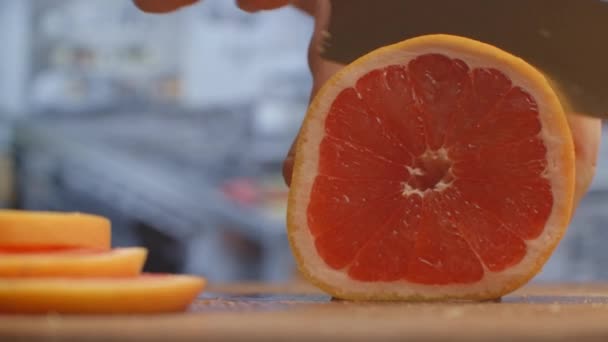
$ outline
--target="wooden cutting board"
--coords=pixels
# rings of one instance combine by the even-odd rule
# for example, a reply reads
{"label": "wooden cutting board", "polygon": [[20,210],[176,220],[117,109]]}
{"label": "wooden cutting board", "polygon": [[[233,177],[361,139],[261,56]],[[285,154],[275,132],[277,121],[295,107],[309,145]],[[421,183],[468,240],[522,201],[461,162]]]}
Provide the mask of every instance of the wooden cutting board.
{"label": "wooden cutting board", "polygon": [[577,285],[557,284],[531,285],[497,302],[474,303],[468,302],[432,303],[352,303],[333,300],[310,286],[302,284],[272,285],[254,284],[238,284],[212,287],[185,313],[166,315],[140,316],[115,316],[97,317],[49,315],[45,316],[0,316],[0,341],[26,340],[123,341],[172,341],[195,340],[199,341],[276,340],[357,340],[368,341],[391,340],[433,341],[445,340],[454,341],[608,341],[608,284],[581,284]]}

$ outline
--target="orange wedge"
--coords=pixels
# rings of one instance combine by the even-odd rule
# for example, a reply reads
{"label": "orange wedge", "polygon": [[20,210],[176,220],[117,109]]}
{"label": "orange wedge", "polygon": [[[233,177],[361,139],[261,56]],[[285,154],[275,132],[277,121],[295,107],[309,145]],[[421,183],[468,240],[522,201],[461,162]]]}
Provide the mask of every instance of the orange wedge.
{"label": "orange wedge", "polygon": [[7,278],[0,281],[0,312],[7,313],[36,314],[54,313],[75,314],[144,314],[178,312],[186,310],[205,286],[206,280],[200,277],[179,275],[151,275],[132,278],[97,279],[78,279],[62,278],[28,279]]}
{"label": "orange wedge", "polygon": [[145,248],[122,248],[104,252],[99,252],[88,250],[79,250],[51,252],[7,253],[0,250],[0,277],[126,277],[140,275],[148,252]]}
{"label": "orange wedge", "polygon": [[110,221],[103,217],[93,215],[77,213],[43,212],[10,210],[1,210],[0,215],[0,248],[19,248],[35,250],[39,248],[51,249],[74,248],[87,248],[103,250],[110,250],[111,228]]}

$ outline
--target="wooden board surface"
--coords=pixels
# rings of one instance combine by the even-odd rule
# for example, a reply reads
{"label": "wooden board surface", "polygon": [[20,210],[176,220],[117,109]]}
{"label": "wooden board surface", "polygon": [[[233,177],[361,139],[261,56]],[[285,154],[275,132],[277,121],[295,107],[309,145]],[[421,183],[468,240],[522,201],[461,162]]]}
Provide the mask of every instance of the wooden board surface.
{"label": "wooden board surface", "polygon": [[468,302],[438,303],[355,303],[335,301],[311,287],[303,284],[272,285],[238,284],[212,287],[184,314],[141,316],[117,316],[95,317],[50,315],[42,316],[0,316],[0,341],[25,340],[127,341],[238,340],[287,340],[300,339],[337,341],[342,340],[362,340],[366,341],[406,339],[416,341],[514,341],[518,340],[545,341],[608,341],[608,284],[591,284],[573,285],[559,284],[531,285],[497,302],[474,303]]}

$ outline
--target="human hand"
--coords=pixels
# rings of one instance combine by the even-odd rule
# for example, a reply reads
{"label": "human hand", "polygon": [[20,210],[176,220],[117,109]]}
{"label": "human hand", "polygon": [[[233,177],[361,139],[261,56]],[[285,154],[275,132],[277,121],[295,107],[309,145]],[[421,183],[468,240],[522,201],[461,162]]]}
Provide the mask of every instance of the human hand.
{"label": "human hand", "polygon": [[[324,33],[327,29],[330,12],[330,4],[328,0],[236,0],[237,5],[242,9],[249,12],[274,9],[291,4],[315,17],[315,25],[308,52],[308,62],[313,78],[313,86],[310,97],[312,99],[321,86],[334,74],[341,69],[342,65],[322,59],[319,48],[322,43]],[[575,147],[576,161],[575,208],[588,190],[595,175],[601,135],[601,120],[573,113],[568,113],[568,119],[571,129]],[[199,0],[132,0],[142,11],[157,13],[171,12],[185,6],[192,5]],[[295,154],[296,137],[283,164],[283,175],[286,183],[290,186]]]}
{"label": "human hand", "polygon": [[[576,176],[575,181],[574,208],[576,209],[589,188],[595,176],[602,130],[602,123],[600,119],[572,112],[568,112],[567,118],[571,131],[575,149],[575,170]],[[321,43],[322,35],[328,24],[329,12],[328,1],[319,0],[317,9],[315,13],[316,23],[308,55],[310,68],[313,76],[313,88],[311,94],[311,100],[321,86],[334,74],[344,66],[322,59],[317,48]],[[291,178],[294,164],[296,137],[283,164],[283,176],[287,185],[291,186]]]}
{"label": "human hand", "polygon": [[[253,12],[278,8],[288,5],[294,6],[309,14],[315,18],[315,25],[312,37],[309,45],[308,58],[309,67],[313,77],[313,87],[310,95],[310,99],[314,98],[316,93],[326,80],[343,67],[343,65],[327,61],[321,58],[319,46],[321,46],[324,33],[328,25],[330,6],[329,0],[236,0],[237,5],[242,9],[249,12]],[[133,0],[134,4],[144,12],[153,13],[164,13],[171,12],[198,2],[198,0]],[[283,163],[283,175],[286,183],[290,186],[294,160],[296,137]]]}
{"label": "human hand", "polygon": [[575,149],[576,178],[574,207],[576,208],[585,194],[587,193],[595,175],[599,152],[599,148],[601,140],[602,124],[600,119],[581,115],[577,113],[567,113],[568,120],[572,133]]}
{"label": "human hand", "polygon": [[[580,201],[587,192],[595,176],[601,138],[602,124],[600,119],[582,115],[578,113],[567,113],[567,118],[571,129],[575,150],[575,161],[576,177],[574,199],[574,209],[578,206]],[[313,13],[316,22],[314,31],[309,48],[308,59],[313,78],[313,87],[310,98],[312,99],[321,86],[334,74],[344,66],[322,59],[319,48],[322,43],[324,33],[328,26],[330,11],[329,0],[314,1],[316,6]],[[283,176],[287,185],[290,186],[295,154],[296,137],[283,164]]]}

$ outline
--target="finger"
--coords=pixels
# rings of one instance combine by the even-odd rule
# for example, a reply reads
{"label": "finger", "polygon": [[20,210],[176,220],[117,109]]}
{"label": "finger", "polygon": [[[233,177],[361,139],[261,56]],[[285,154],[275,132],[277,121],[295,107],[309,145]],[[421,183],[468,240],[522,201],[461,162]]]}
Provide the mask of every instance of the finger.
{"label": "finger", "polygon": [[134,4],[141,10],[145,12],[152,13],[165,13],[174,11],[183,7],[188,6],[194,4],[198,2],[198,0],[133,0]]}
{"label": "finger", "polygon": [[596,118],[575,114],[569,114],[568,119],[573,138],[575,150],[575,167],[576,171],[574,203],[576,207],[589,189],[595,175],[598,158],[601,139],[601,120]]}
{"label": "finger", "polygon": [[[343,67],[343,65],[332,63],[327,62],[327,64],[322,64],[322,66],[317,69],[318,73],[313,82],[313,87],[311,91],[310,101],[312,101],[316,95],[319,90],[325,83],[330,77]],[[296,149],[299,136],[299,132],[298,132],[289,150],[284,162],[283,167],[283,176],[286,184],[289,186],[291,185],[291,179],[296,152]]]}
{"label": "finger", "polygon": [[[310,101],[312,101],[321,87],[325,84],[328,79],[344,66],[340,64],[327,61],[321,57],[321,47],[325,38],[326,31],[329,23],[330,13],[330,4],[328,0],[315,1],[315,8],[308,8],[307,11],[315,16],[315,23],[314,32],[309,45],[308,55],[309,67],[313,77],[313,85],[310,96]],[[297,147],[298,133],[291,146],[283,164],[283,176],[286,184],[290,187]]]}
{"label": "finger", "polygon": [[292,175],[293,171],[295,156],[295,151],[297,140],[297,136],[292,143],[292,144],[284,160],[282,169],[282,173],[284,180],[285,183],[288,187],[291,186]]}
{"label": "finger", "polygon": [[290,4],[291,0],[237,0],[237,5],[243,10],[249,12],[255,12],[265,10],[270,10],[282,7]]}

